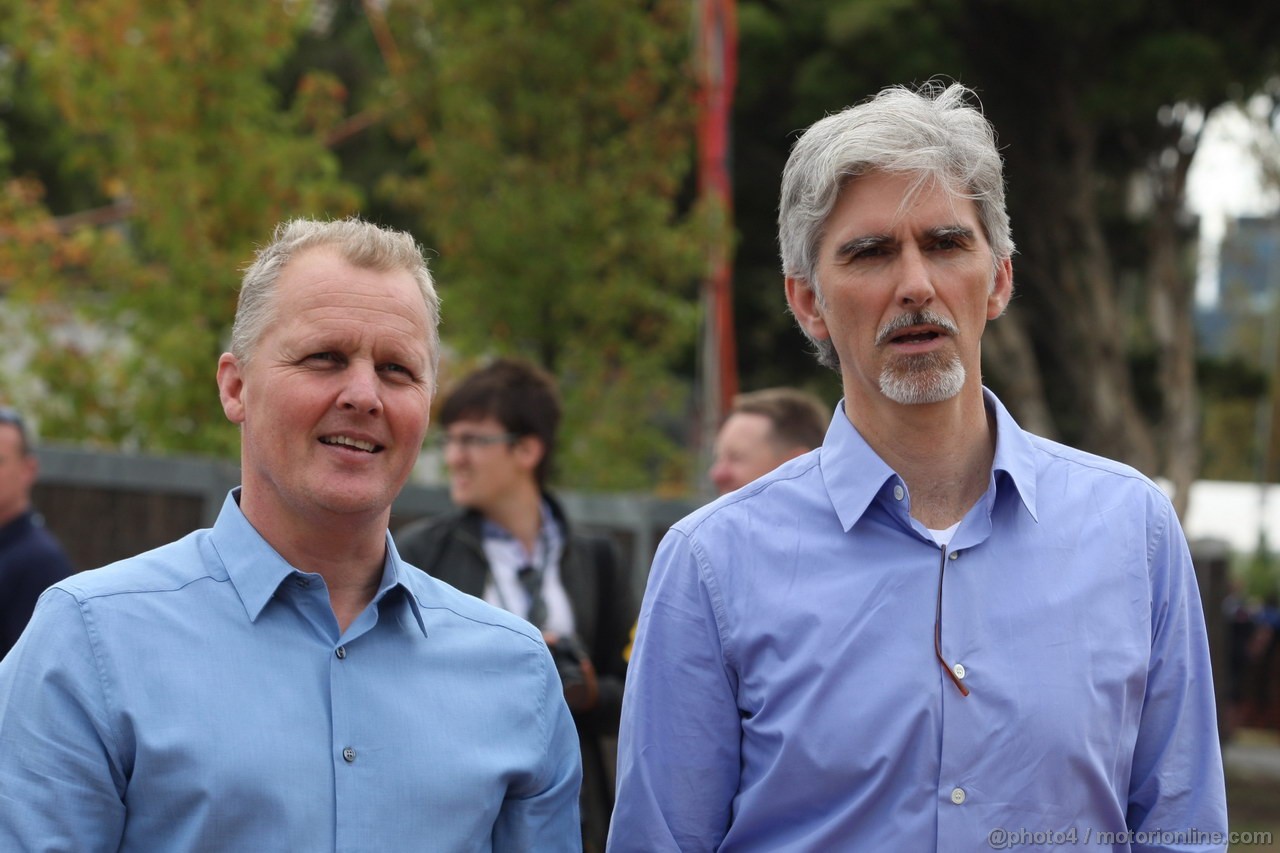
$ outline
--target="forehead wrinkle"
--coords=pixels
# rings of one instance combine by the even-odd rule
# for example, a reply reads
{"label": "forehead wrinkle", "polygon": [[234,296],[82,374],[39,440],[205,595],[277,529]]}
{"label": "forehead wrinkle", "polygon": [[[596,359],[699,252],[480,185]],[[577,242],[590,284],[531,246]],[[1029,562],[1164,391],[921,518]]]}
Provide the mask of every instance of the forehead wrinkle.
{"label": "forehead wrinkle", "polygon": [[321,293],[312,291],[299,299],[292,317],[302,325],[326,325],[341,326],[352,324],[362,327],[378,326],[413,337],[427,338],[427,322],[425,306],[416,306],[407,311],[403,299],[390,294],[363,294],[346,291]]}

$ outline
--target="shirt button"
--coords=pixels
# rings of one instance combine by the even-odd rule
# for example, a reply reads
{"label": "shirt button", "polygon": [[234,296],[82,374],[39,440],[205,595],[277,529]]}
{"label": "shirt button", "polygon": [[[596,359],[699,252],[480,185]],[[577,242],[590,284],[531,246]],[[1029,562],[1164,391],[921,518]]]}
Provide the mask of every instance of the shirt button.
{"label": "shirt button", "polygon": [[[347,763],[353,763],[356,758],[356,752],[351,746],[343,749],[342,756]],[[963,792],[961,792],[961,796],[963,797]]]}
{"label": "shirt button", "polygon": [[961,663],[956,663],[953,667],[953,671],[957,679],[964,679],[966,672],[965,667]]}
{"label": "shirt button", "polygon": [[951,800],[954,804],[959,805],[964,803],[966,799],[966,793],[961,787],[955,787],[951,793]]}
{"label": "shirt button", "polygon": [[345,660],[346,656],[345,646],[339,646],[335,651],[336,657],[341,660]]}
{"label": "shirt button", "polygon": [[954,560],[958,559],[960,551],[953,551],[949,553],[949,559]]}
{"label": "shirt button", "polygon": [[900,485],[895,485],[893,491],[894,496],[896,500],[900,501],[904,499],[905,493],[903,487]]}

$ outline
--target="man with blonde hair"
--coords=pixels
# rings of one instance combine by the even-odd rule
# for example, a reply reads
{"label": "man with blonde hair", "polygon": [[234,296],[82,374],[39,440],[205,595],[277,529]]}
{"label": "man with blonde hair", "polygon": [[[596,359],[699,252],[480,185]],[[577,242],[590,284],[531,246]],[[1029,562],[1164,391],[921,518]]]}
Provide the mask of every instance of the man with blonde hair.
{"label": "man with blonde hair", "polygon": [[26,633],[0,667],[0,849],[29,851],[432,850],[577,851],[580,766],[576,736],[553,663],[540,633],[523,621],[434,580],[401,560],[387,530],[391,504],[418,458],[436,385],[438,302],[422,253],[411,236],[358,221],[298,221],[281,226],[244,276],[230,350],[217,361],[217,383],[225,415],[242,430],[242,485],[230,492],[213,527],[150,552],[60,583],[44,594]]}

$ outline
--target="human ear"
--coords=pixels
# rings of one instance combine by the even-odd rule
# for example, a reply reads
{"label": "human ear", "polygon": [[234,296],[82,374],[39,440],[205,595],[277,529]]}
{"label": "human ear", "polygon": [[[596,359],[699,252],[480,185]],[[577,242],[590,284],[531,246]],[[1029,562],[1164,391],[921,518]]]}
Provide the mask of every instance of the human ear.
{"label": "human ear", "polygon": [[998,262],[993,281],[988,297],[987,316],[988,320],[994,320],[1004,313],[1012,296],[1013,288],[1013,279],[1011,259],[1005,258]]}
{"label": "human ear", "polygon": [[225,414],[229,421],[236,424],[241,424],[245,421],[244,382],[241,363],[230,353],[223,353],[219,359],[217,369],[217,381],[220,399]]}
{"label": "human ear", "polygon": [[803,329],[815,340],[824,340],[830,337],[818,298],[816,289],[807,280],[789,276],[785,280],[786,298],[793,314]]}

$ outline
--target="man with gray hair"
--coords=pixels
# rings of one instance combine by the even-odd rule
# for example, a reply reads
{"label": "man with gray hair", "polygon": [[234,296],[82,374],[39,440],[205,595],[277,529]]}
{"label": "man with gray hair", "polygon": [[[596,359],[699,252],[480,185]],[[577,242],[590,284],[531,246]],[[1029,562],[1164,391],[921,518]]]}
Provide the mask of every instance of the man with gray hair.
{"label": "man with gray hair", "polygon": [[137,557],[60,582],[43,595],[27,630],[0,668],[0,849],[30,851],[429,850],[580,851],[577,807],[580,772],[577,740],[552,659],[539,632],[523,620],[460,593],[401,561],[387,530],[391,505],[418,457],[436,388],[438,301],[421,249],[409,235],[350,219],[334,222],[294,221],[281,226],[245,274],[230,345],[217,364],[217,383],[225,415],[242,429],[242,485],[229,493],[214,526]]}
{"label": "man with gray hair", "polygon": [[672,527],[655,557],[638,626],[621,723],[618,791],[610,851],[970,850],[1018,847],[1223,850],[1226,839],[1225,797],[1205,628],[1186,540],[1165,494],[1134,469],[1027,434],[980,380],[980,337],[1012,298],[1012,248],[995,134],[963,86],[929,84],[918,90],[897,87],[813,125],[796,143],[784,172],[779,224],[787,300],[800,326],[842,381],[844,395],[820,448],[695,512]]}

